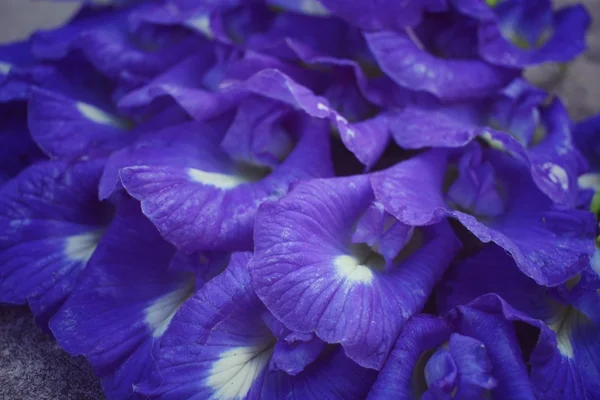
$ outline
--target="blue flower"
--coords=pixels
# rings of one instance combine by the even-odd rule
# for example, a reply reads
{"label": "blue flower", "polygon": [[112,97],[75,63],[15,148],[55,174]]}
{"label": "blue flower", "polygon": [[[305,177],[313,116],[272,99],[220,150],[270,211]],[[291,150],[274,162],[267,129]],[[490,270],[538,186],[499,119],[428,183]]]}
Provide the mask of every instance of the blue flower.
{"label": "blue flower", "polygon": [[88,1],[63,27],[35,33],[30,40],[0,47],[0,303],[29,305],[40,325],[70,354],[85,356],[100,379],[107,398],[294,399],[597,398],[600,375],[598,358],[600,263],[598,223],[589,209],[598,213],[598,118],[573,125],[561,101],[524,81],[522,68],[546,62],[567,62],[583,51],[589,16],[579,5],[554,11],[549,1],[415,0],[378,1],[320,0],[211,1],[161,0],[151,1]]}

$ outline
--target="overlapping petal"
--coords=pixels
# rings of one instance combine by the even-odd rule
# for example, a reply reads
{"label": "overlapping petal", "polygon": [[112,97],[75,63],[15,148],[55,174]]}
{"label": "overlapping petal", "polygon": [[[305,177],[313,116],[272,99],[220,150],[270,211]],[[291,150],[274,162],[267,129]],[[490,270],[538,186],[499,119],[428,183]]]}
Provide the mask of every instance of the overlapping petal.
{"label": "overlapping petal", "polygon": [[[53,74],[45,86],[32,88],[28,103],[28,127],[33,138],[43,151],[51,157],[72,158],[96,154],[104,155],[129,143],[135,138],[135,134],[129,132],[134,126],[133,122],[119,115],[111,100],[111,83],[91,69],[85,62],[70,60],[73,65]],[[74,72],[77,77],[71,77]]]}
{"label": "overlapping petal", "polygon": [[[509,317],[503,314],[503,310],[493,309],[487,305],[503,304],[501,299],[493,297],[485,297],[465,306],[461,306],[454,310],[445,318],[423,315],[416,316],[407,322],[392,352],[373,387],[369,395],[368,399],[384,399],[392,397],[402,399],[410,399],[415,397],[430,398],[452,398],[454,393],[461,398],[481,398],[488,395],[493,399],[513,398],[526,399],[535,399],[534,390],[527,376],[527,368],[522,358],[517,337]],[[448,348],[443,346],[448,341]]]}
{"label": "overlapping petal", "polygon": [[[177,164],[168,163],[165,158],[151,163],[133,161],[132,166],[121,169],[120,176],[123,185],[130,194],[142,201],[142,210],[154,223],[166,239],[185,250],[239,250],[250,249],[252,245],[252,231],[255,213],[261,202],[267,199],[278,198],[287,192],[289,184],[297,180],[332,175],[329,157],[329,140],[326,126],[322,121],[301,119],[293,128],[297,130],[293,136],[298,138],[295,147],[281,163],[271,171],[251,166],[242,166],[233,162],[227,154],[204,137],[201,132],[194,134],[178,131],[173,139],[173,147],[169,149],[151,146],[159,154],[166,156],[172,151],[171,159],[178,158]],[[152,150],[142,147],[144,161]]]}
{"label": "overlapping petal", "polygon": [[[598,365],[596,361],[592,361],[599,350],[593,336],[598,327],[597,291],[586,287],[583,283],[584,277],[575,287],[560,295],[545,287],[537,285],[530,279],[520,274],[512,259],[496,246],[488,246],[474,256],[453,266],[448,280],[443,284],[438,301],[442,310],[467,303],[478,296],[488,293],[497,293],[513,307],[518,310],[511,319],[522,321],[540,330],[539,338],[533,346],[529,362],[532,366],[530,377],[537,395],[541,398],[593,398],[598,389],[596,383],[589,377],[597,373]],[[490,279],[482,279],[483,274],[487,274]]]}
{"label": "overlapping petal", "polygon": [[183,302],[212,275],[219,272],[213,262],[202,263],[200,256],[193,260],[175,256],[175,248],[163,239],[152,225],[141,213],[139,203],[130,199],[122,199],[118,205],[114,220],[106,230],[75,291],[51,322],[51,328],[59,343],[71,354],[82,354],[89,360],[98,376],[102,379],[105,392],[109,398],[122,398],[134,396],[135,385],[155,368],[155,360],[161,338],[169,326],[171,320]]}
{"label": "overlapping petal", "polygon": [[407,258],[393,261],[392,266],[383,271],[375,270],[379,264],[350,243],[353,224],[367,209],[374,199],[367,176],[354,177],[317,180],[300,184],[278,202],[264,204],[257,215],[254,240],[254,255],[250,267],[256,292],[272,313],[291,329],[300,332],[314,332],[327,343],[341,343],[349,357],[362,365],[372,368],[381,367],[403,323],[413,314],[422,308],[431,290],[460,246],[446,223],[425,228],[415,236],[421,241]]}
{"label": "overlapping petal", "polygon": [[340,348],[330,349],[296,375],[289,375],[279,370],[270,370],[270,359],[280,352],[277,335],[266,322],[270,319],[264,307],[252,290],[250,276],[246,268],[251,253],[234,253],[226,270],[208,283],[182,306],[162,341],[158,361],[159,372],[155,373],[149,381],[140,386],[142,393],[152,398],[192,398],[223,399],[280,398],[291,394],[296,398],[309,399],[360,398],[364,396],[374,377],[374,372],[362,368],[347,359]]}
{"label": "overlapping petal", "polygon": [[494,66],[479,59],[444,59],[431,54],[417,44],[408,32],[398,31],[377,31],[364,34],[370,49],[382,70],[398,85],[412,90],[428,92],[444,100],[460,100],[485,97],[500,89],[511,81],[516,75],[514,70]]}
{"label": "overlapping petal", "polygon": [[[595,234],[595,222],[591,213],[557,207],[532,183],[527,172],[511,156],[488,148],[485,152],[506,193],[503,201],[503,211],[493,217],[472,215],[450,205],[444,191],[444,181],[450,156],[448,150],[431,150],[374,175],[371,179],[377,200],[383,204],[387,211],[406,224],[425,225],[437,222],[449,215],[456,218],[483,242],[493,241],[509,252],[515,259],[520,269],[539,283],[552,286],[562,283],[585,268],[594,250],[592,239]],[[470,191],[479,189],[463,187],[459,192],[466,195]],[[489,204],[487,199],[483,204]]]}
{"label": "overlapping petal", "polygon": [[129,21],[131,14],[144,6],[144,4],[119,7],[102,7],[84,6],[67,25],[53,30],[36,32],[32,38],[32,49],[35,56],[42,59],[56,60],[61,59],[74,52],[81,52],[92,65],[104,74],[112,78],[120,78],[133,82],[145,82],[178,61],[188,53],[199,49],[199,40],[184,30],[176,29],[163,29],[149,24],[135,27]]}
{"label": "overlapping petal", "polygon": [[585,35],[590,25],[590,16],[582,5],[576,5],[562,8],[553,12],[551,2],[546,0],[538,0],[529,2],[507,1],[497,6],[493,18],[483,20],[480,25],[478,35],[480,55],[487,61],[493,64],[514,67],[524,67],[549,62],[567,62],[573,59],[585,50]]}
{"label": "overlapping petal", "polygon": [[0,201],[2,205],[0,213],[1,234],[0,239],[0,301],[15,304],[29,303],[36,317],[44,323],[54,314],[74,288],[79,275],[86,265],[111,217],[111,207],[97,201],[97,186],[104,160],[91,160],[74,164],[60,161],[46,161],[30,166],[0,188]]}

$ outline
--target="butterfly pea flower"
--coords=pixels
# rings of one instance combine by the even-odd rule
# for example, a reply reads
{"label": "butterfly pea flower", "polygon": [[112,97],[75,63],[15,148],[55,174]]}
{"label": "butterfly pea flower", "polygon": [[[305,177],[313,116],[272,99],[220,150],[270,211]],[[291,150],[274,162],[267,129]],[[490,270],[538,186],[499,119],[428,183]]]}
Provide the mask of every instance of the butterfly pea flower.
{"label": "butterfly pea flower", "polygon": [[376,198],[388,212],[404,223],[419,226],[435,223],[448,217],[455,218],[482,242],[494,242],[510,253],[523,273],[543,285],[556,286],[574,276],[586,267],[594,251],[593,241],[596,229],[593,214],[582,210],[570,209],[556,205],[533,183],[528,170],[509,154],[490,148],[484,148],[476,141],[461,150],[457,154],[448,149],[434,149],[402,162],[388,169],[374,174],[371,178]]}
{"label": "butterfly pea flower", "polygon": [[453,0],[452,3],[456,10],[479,21],[477,35],[479,52],[482,58],[491,63],[497,65],[522,68],[547,62],[569,62],[586,49],[585,36],[590,24],[590,16],[582,5],[573,5],[554,10],[550,0],[521,1],[517,0]]}
{"label": "butterfly pea flower", "polygon": [[327,345],[312,335],[291,331],[269,314],[253,291],[247,265],[252,253],[232,253],[228,267],[220,274],[207,283],[182,305],[162,339],[157,361],[157,370],[144,382],[137,386],[140,393],[147,398],[171,399],[180,398],[225,399],[280,399],[292,394],[301,399],[331,399],[335,398],[356,399],[364,398],[375,377],[375,371],[363,368],[348,359],[340,347]]}
{"label": "butterfly pea flower", "polygon": [[114,106],[111,97],[115,86],[107,79],[98,73],[84,60],[78,57],[69,57],[58,66],[46,83],[32,88],[28,103],[28,127],[32,137],[44,152],[52,158],[67,158],[76,159],[83,156],[98,155],[105,155],[135,140],[134,122],[122,116]]}
{"label": "butterfly pea flower", "polygon": [[107,397],[112,399],[131,398],[135,391],[135,385],[155,368],[155,360],[161,340],[171,320],[186,299],[222,269],[223,257],[207,257],[200,254],[185,255],[177,252],[174,247],[163,239],[158,232],[140,211],[139,203],[129,198],[121,198],[117,205],[115,217],[104,233],[77,286],[67,301],[50,322],[50,327],[57,340],[66,351],[74,355],[84,355],[92,366],[96,374],[100,378]]}
{"label": "butterfly pea flower", "polygon": [[[434,101],[423,101],[419,104],[409,105],[400,111],[391,113],[388,117],[391,133],[397,144],[404,148],[415,149],[426,147],[459,147],[464,146],[475,138],[479,138],[494,147],[510,154],[529,168],[535,184],[556,203],[573,206],[578,195],[577,178],[585,168],[581,155],[573,142],[571,123],[566,110],[560,100],[555,98],[547,102],[548,94],[518,79],[492,97],[483,101],[458,103],[447,105]],[[426,117],[429,122],[424,126],[421,121]]]}
{"label": "butterfly pea flower", "polygon": [[427,15],[421,23],[413,28],[402,30],[382,30],[365,32],[364,37],[380,69],[395,83],[401,87],[414,91],[424,91],[444,101],[452,101],[482,98],[492,94],[506,85],[518,75],[518,70],[490,64],[478,56],[476,46],[472,39],[476,27],[464,17],[453,13]]}
{"label": "butterfly pea flower", "polygon": [[327,343],[340,343],[349,357],[360,365],[370,368],[381,368],[404,322],[423,307],[432,289],[461,246],[446,221],[428,227],[416,228],[398,221],[386,212],[375,200],[367,174],[342,178],[319,179],[298,183],[289,194],[278,201],[265,203],[259,209],[254,228],[254,255],[249,267],[256,293],[274,315],[293,331],[315,334]]}
{"label": "butterfly pea flower", "polygon": [[103,164],[102,158],[75,163],[60,161],[42,161],[28,167],[0,187],[0,201],[2,205],[0,212],[0,302],[12,304],[28,304],[42,326],[55,313],[75,287],[79,275],[85,268],[112,215],[112,206],[97,201],[97,187]]}
{"label": "butterfly pea flower", "polygon": [[27,99],[28,93],[31,85],[39,83],[45,80],[53,69],[49,66],[39,64],[31,52],[31,42],[16,42],[0,46],[0,103],[15,101],[19,100],[23,101]]}
{"label": "butterfly pea flower", "polygon": [[405,325],[391,353],[367,398],[372,399],[396,398],[401,399],[421,398],[426,399],[449,399],[453,398],[476,399],[484,398],[499,399],[513,398],[526,399],[537,399],[536,394],[527,373],[527,369],[512,321],[521,321],[521,315],[494,293],[476,299],[470,303],[453,308],[443,317],[423,314],[411,318]]}
{"label": "butterfly pea flower", "polygon": [[[301,84],[314,81],[315,75],[271,57],[253,53],[243,54],[228,47],[206,43],[202,52],[190,55],[171,68],[160,74],[147,84],[126,93],[118,99],[118,106],[125,114],[138,116],[151,115],[162,109],[167,104],[177,104],[193,118],[199,120],[210,119],[232,110],[247,95],[255,91],[267,90],[266,97],[277,98],[270,92],[277,92],[277,88],[255,88],[257,80],[260,84],[260,78],[250,79],[255,75],[260,76],[264,72],[273,70]],[[287,81],[282,82],[274,86],[283,86]]]}
{"label": "butterfly pea flower", "polygon": [[[344,144],[367,168],[371,168],[384,150],[389,141],[384,115],[373,115],[376,108],[369,101],[381,97],[366,81],[356,61],[343,57],[351,57],[338,50],[346,47],[333,38],[349,36],[353,37],[350,48],[367,49],[364,41],[356,30],[349,29],[338,20],[329,21],[314,17],[274,14],[266,31],[251,31],[240,46],[249,49],[239,58],[236,52],[224,52],[218,45],[207,52],[218,55],[214,62],[204,54],[190,57],[149,83],[127,94],[118,102],[123,111],[136,113],[147,109],[165,97],[171,98],[196,119],[211,118],[232,108],[251,92],[286,102],[292,106],[301,108],[310,115],[320,118],[329,118]],[[318,69],[299,68],[295,63],[310,64]],[[316,32],[303,29],[309,22]],[[310,99],[311,105],[305,101],[300,101],[300,97]],[[321,92],[324,96],[317,96],[312,94]],[[178,12],[176,20],[184,15]],[[282,89],[290,93],[284,96]],[[333,39],[323,40],[323,36]]]}
{"label": "butterfly pea flower", "polygon": [[[254,217],[259,204],[267,199],[279,198],[286,193],[290,184],[297,180],[332,175],[327,125],[322,121],[294,115],[279,120],[266,129],[253,130],[253,124],[260,122],[261,115],[250,112],[251,118],[236,121],[221,144],[213,142],[202,130],[189,132],[184,126],[177,129],[167,129],[148,139],[127,152],[129,159],[121,158],[119,176],[122,184],[129,194],[141,201],[144,214],[154,223],[166,239],[184,251],[251,249]],[[279,108],[280,104],[270,103],[274,108],[267,112],[283,116],[288,110]],[[228,152],[227,139],[234,140],[236,153]],[[260,103],[248,103],[250,110],[259,111]],[[254,162],[262,157],[262,164]]]}
{"label": "butterfly pea flower", "polygon": [[437,298],[439,308],[442,312],[486,293],[497,293],[518,312],[519,319],[540,331],[536,341],[530,342],[530,354],[527,361],[530,366],[529,376],[537,398],[549,399],[560,398],[590,399],[597,397],[599,388],[597,379],[600,368],[598,357],[600,350],[597,341],[600,324],[598,302],[599,279],[596,273],[589,267],[575,278],[556,288],[548,288],[537,284],[519,271],[511,257],[499,247],[491,245],[483,248],[480,252],[456,264],[449,270],[448,278],[440,287]]}
{"label": "butterfly pea flower", "polygon": [[83,6],[69,22],[63,26],[55,29],[36,32],[31,38],[33,54],[39,59],[57,61],[74,52],[79,52],[97,69],[108,77],[115,79],[119,78],[134,83],[146,82],[181,59],[187,54],[198,49],[198,37],[183,29],[169,28],[147,24],[134,24],[130,19],[132,14],[144,4],[119,7],[105,7]]}

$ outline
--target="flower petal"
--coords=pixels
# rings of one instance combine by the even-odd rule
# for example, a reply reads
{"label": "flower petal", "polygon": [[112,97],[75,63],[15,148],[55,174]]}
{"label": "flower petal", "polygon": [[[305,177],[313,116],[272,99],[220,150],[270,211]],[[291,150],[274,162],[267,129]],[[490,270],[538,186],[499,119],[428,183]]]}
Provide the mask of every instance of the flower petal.
{"label": "flower petal", "polygon": [[349,247],[352,226],[374,199],[366,175],[346,178],[322,179],[298,184],[289,194],[276,203],[265,203],[258,213],[255,228],[255,254],[250,265],[255,291],[271,312],[291,329],[300,332],[314,332],[327,343],[341,343],[349,357],[361,365],[380,369],[402,325],[408,317],[422,308],[432,288],[458,250],[459,244],[447,225],[437,225],[423,230],[423,245],[416,252],[387,272],[374,271],[354,257]]}
{"label": "flower petal", "polygon": [[97,201],[96,187],[103,164],[103,160],[93,160],[72,165],[61,161],[51,161],[39,163],[27,168],[16,177],[3,185],[0,190],[0,222],[2,234],[0,238],[0,302],[22,304],[28,301],[36,317],[44,323],[54,314],[73,289],[80,273],[94,252],[103,231],[111,216],[111,208]]}
{"label": "flower petal", "polygon": [[203,287],[197,294],[184,304],[171,323],[171,327],[162,342],[158,363],[159,370],[144,384],[140,386],[142,393],[154,398],[196,398],[225,399],[278,398],[292,392],[300,398],[314,399],[329,398],[340,394],[347,398],[358,398],[365,393],[373,378],[373,373],[363,369],[348,360],[339,349],[323,356],[304,371],[295,376],[276,371],[268,372],[269,361],[274,350],[276,339],[264,322],[262,316],[266,312],[261,302],[252,291],[250,277],[246,268],[250,253],[234,253],[226,270]]}
{"label": "flower petal", "polygon": [[142,201],[142,210],[155,224],[167,240],[184,250],[236,250],[250,249],[252,244],[252,230],[255,212],[261,202],[268,198],[277,198],[287,192],[289,184],[296,180],[319,176],[327,176],[332,174],[329,158],[329,144],[325,126],[318,120],[307,120],[305,124],[296,124],[300,138],[294,149],[282,163],[263,179],[243,176],[235,173],[234,165],[222,151],[198,135],[179,136],[172,149],[156,148],[165,156],[172,150],[172,157],[180,157],[178,164],[162,162],[158,165],[138,165],[122,169],[120,175],[123,185],[130,194]]}
{"label": "flower petal", "polygon": [[447,59],[438,58],[419,48],[407,33],[398,31],[378,31],[365,33],[365,37],[372,52],[382,70],[397,84],[403,87],[417,91],[426,91],[443,100],[455,100],[481,98],[490,95],[510,82],[515,76],[515,72],[488,64],[484,60],[472,59]]}
{"label": "flower petal", "polygon": [[481,342],[484,346],[492,366],[492,375],[497,381],[497,385],[491,392],[491,398],[512,398],[535,399],[532,385],[529,380],[525,363],[517,339],[512,321],[519,320],[518,314],[507,305],[497,295],[487,295],[481,297],[465,306],[460,306],[451,312],[448,318],[457,326],[457,331],[463,335],[468,336]]}
{"label": "flower petal", "polygon": [[411,318],[405,325],[391,353],[379,374],[368,396],[369,400],[396,398],[401,399],[411,399],[421,395],[426,388],[423,373],[425,362],[422,358],[428,350],[434,349],[447,341],[452,331],[451,326],[444,320],[433,316],[422,314]]}
{"label": "flower petal", "polygon": [[506,186],[507,196],[503,214],[488,220],[479,218],[461,211],[452,210],[446,202],[442,190],[447,154],[444,150],[432,150],[412,158],[384,171],[374,174],[371,179],[376,197],[388,212],[404,223],[411,225],[424,225],[434,223],[449,215],[456,218],[483,242],[493,241],[511,253],[522,272],[542,285],[555,286],[574,276],[588,266],[590,258],[594,251],[593,240],[595,233],[595,221],[592,214],[586,211],[566,209],[555,205],[534,185],[518,161],[506,154],[489,149],[485,151],[500,179]]}
{"label": "flower petal", "polygon": [[456,306],[466,304],[480,296],[489,293],[496,293],[513,307],[532,317],[542,320],[548,318],[555,312],[546,296],[547,287],[538,285],[519,270],[511,256],[502,248],[493,244],[488,244],[480,251],[474,255],[456,263],[450,268],[437,294],[437,302],[439,311],[444,313]]}
{"label": "flower petal", "polygon": [[[522,68],[527,66],[549,62],[568,62],[585,50],[585,35],[590,23],[590,16],[582,5],[576,5],[565,7],[555,12],[553,16],[551,36],[542,46],[534,49],[527,48],[523,49],[512,43],[504,37],[497,22],[493,20],[482,23],[478,33],[479,51],[483,59],[493,64],[502,66]],[[540,14],[540,9],[545,7],[536,5],[533,12]],[[517,8],[532,7],[532,3],[522,6],[518,4]],[[544,2],[546,7],[551,7],[550,2]],[[525,24],[529,22],[526,18],[521,23]]]}
{"label": "flower petal", "polygon": [[130,199],[125,199],[117,206],[117,216],[108,228],[75,291],[51,322],[51,328],[61,346],[71,354],[82,354],[88,359],[103,382],[104,389],[111,396],[116,398],[131,397],[134,385],[155,367],[153,357],[157,352],[161,338],[179,307],[194,292],[195,280],[193,274],[171,269],[170,262],[174,253],[174,247],[163,240],[153,226],[140,212],[138,203]]}

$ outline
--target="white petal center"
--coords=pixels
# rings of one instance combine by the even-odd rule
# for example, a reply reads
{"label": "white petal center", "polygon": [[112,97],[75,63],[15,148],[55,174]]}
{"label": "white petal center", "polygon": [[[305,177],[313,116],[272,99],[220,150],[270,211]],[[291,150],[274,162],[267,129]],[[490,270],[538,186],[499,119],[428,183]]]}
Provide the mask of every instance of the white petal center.
{"label": "white petal center", "polygon": [[274,348],[270,342],[262,342],[256,345],[236,347],[221,353],[217,361],[213,363],[212,367],[206,380],[206,384],[215,391],[212,398],[221,400],[240,399],[245,397],[251,389],[252,385],[264,369],[268,363]]}
{"label": "white petal center", "polygon": [[202,33],[209,38],[213,38],[214,36],[211,26],[209,16],[207,15],[202,15],[189,19],[185,23],[185,25],[198,31]]}
{"label": "white petal center", "polygon": [[7,75],[10,71],[12,67],[12,65],[8,63],[4,62],[0,62],[0,74]]}
{"label": "white petal center", "polygon": [[152,332],[153,337],[157,338],[162,336],[167,329],[171,321],[183,303],[194,291],[194,280],[190,279],[178,289],[164,295],[153,301],[153,303],[144,310],[145,318],[145,322]]}
{"label": "white petal center", "polygon": [[87,262],[95,250],[102,234],[102,231],[93,231],[71,236],[66,238],[64,250],[67,257],[72,260],[75,261]]}
{"label": "white petal center", "polygon": [[571,334],[573,327],[573,325],[577,323],[576,319],[579,317],[579,311],[568,306],[564,306],[547,325],[556,333],[557,347],[560,353],[567,358],[573,358],[573,350],[571,342]]}
{"label": "white petal center", "polygon": [[349,281],[354,282],[370,283],[373,278],[373,273],[369,267],[360,264],[360,261],[355,257],[345,255],[335,257],[334,263],[337,273]]}
{"label": "white petal center", "polygon": [[79,112],[86,118],[96,123],[100,124],[109,125],[121,129],[127,129],[127,122],[124,120],[118,117],[108,113],[92,105],[82,102],[77,102],[76,106]]}
{"label": "white petal center", "polygon": [[208,172],[193,168],[191,168],[187,171],[189,176],[193,181],[207,185],[213,186],[220,189],[232,189],[242,184],[250,182],[248,180],[239,176],[222,174],[213,172]]}

